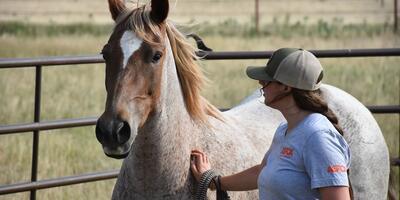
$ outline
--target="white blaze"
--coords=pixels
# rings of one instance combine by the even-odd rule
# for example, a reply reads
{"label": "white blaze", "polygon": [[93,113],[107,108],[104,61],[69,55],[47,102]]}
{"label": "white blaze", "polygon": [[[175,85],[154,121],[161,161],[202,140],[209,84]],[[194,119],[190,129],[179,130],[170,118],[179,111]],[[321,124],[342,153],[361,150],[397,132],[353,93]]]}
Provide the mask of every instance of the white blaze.
{"label": "white blaze", "polygon": [[125,68],[130,57],[135,51],[139,49],[143,41],[142,39],[138,38],[134,32],[132,31],[125,31],[120,40],[120,46],[122,50],[123,54],[123,68]]}

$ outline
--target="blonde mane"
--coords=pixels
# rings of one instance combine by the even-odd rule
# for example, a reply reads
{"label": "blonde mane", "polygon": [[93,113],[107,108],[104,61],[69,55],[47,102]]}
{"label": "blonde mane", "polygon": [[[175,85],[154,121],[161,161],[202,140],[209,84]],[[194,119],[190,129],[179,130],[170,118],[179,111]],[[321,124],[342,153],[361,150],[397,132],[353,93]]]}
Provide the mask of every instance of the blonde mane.
{"label": "blonde mane", "polygon": [[164,26],[171,45],[178,75],[185,103],[186,108],[192,119],[208,125],[208,115],[218,119],[223,120],[223,118],[218,109],[216,108],[201,96],[201,91],[203,84],[204,86],[205,79],[200,68],[196,63],[197,57],[195,53],[195,48],[190,45],[186,40],[185,36],[178,30],[175,27],[171,22],[165,22],[160,25],[153,23],[150,17],[150,12],[151,8],[149,4],[130,11],[126,11],[121,14],[116,21],[116,27],[122,24],[124,28],[134,31],[140,38],[149,43],[155,43],[151,36],[155,36],[159,38],[159,41],[162,41],[163,35],[162,31]]}

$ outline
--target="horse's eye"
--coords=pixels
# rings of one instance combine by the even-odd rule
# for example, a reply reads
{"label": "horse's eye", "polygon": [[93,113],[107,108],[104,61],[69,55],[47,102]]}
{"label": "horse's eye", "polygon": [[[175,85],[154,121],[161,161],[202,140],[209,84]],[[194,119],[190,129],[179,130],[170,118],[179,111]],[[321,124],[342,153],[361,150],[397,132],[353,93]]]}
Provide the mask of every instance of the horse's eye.
{"label": "horse's eye", "polygon": [[162,56],[161,52],[156,52],[153,57],[152,60],[153,63],[157,63],[160,59]]}

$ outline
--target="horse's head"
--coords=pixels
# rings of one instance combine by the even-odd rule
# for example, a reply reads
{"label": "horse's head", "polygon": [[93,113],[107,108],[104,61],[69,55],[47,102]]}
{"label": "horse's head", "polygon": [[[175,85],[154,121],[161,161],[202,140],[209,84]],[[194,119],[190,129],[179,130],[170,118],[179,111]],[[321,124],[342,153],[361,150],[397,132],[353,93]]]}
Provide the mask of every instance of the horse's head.
{"label": "horse's head", "polygon": [[165,23],[168,13],[168,0],[151,0],[151,6],[147,5],[129,11],[121,0],[108,0],[111,14],[116,23],[114,30],[102,52],[106,65],[106,77],[105,83],[107,94],[105,110],[97,122],[96,129],[96,137],[103,147],[104,153],[108,156],[115,158],[122,158],[126,157],[137,134],[138,130],[145,122],[154,109],[157,101],[160,95],[160,82],[166,48],[165,44],[166,30]]}

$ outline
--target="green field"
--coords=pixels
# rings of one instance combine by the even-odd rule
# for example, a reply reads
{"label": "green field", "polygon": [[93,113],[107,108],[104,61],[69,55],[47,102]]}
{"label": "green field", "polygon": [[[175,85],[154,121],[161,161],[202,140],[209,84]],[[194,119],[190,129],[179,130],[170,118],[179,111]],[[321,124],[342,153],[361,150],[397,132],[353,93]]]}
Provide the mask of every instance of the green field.
{"label": "green field", "polygon": [[[251,18],[246,14],[234,20],[223,17],[212,22],[207,18],[202,18],[190,30],[200,34],[208,46],[217,51],[273,50],[282,47],[300,47],[306,49],[379,48],[391,48],[400,46],[400,36],[391,32],[390,19],[383,17],[373,23],[366,22],[358,19],[360,16],[334,18],[315,16],[307,17],[307,13],[294,12],[293,7],[287,9],[295,14],[288,15],[282,14],[273,19],[274,13],[285,9],[276,3],[272,3],[273,7],[262,7],[270,16],[262,25],[260,33],[255,33],[253,24],[248,22]],[[48,24],[47,17],[32,11],[32,18],[28,22],[46,22],[40,25],[16,22],[0,22],[0,58],[15,58],[98,54],[105,43],[111,30],[108,13],[103,4],[90,5],[99,12],[93,12],[94,23],[100,18],[99,24],[76,24],[73,16],[67,24],[52,23]],[[104,64],[99,64],[88,65],[43,67],[41,121],[92,116],[99,116],[103,111],[105,99],[104,76]],[[325,69],[325,82],[336,86],[345,90],[367,105],[400,105],[400,57],[376,57],[374,58],[326,58],[320,59]],[[121,161],[111,159],[106,157],[95,137],[94,127],[85,127],[41,132],[40,139],[38,180],[120,168]],[[224,108],[233,106],[259,86],[256,82],[246,78],[244,71],[247,65],[263,65],[267,60],[226,60],[224,61],[199,61],[211,83],[203,90],[204,96],[218,107]],[[29,123],[33,121],[34,87],[34,68],[20,68],[18,69],[0,69],[0,126],[18,123]],[[0,136],[0,185],[30,181],[32,133]],[[38,199],[110,199],[111,193],[115,180],[109,180],[84,184],[41,190],[37,191]],[[400,115],[376,114],[375,116],[385,136],[392,157],[397,157],[399,153]],[[54,1],[40,1],[36,0],[22,1],[0,0],[0,5],[14,5],[7,12],[0,6],[0,19],[8,21],[11,16],[6,13],[15,10],[15,19],[23,20],[27,10],[45,2],[53,5]],[[374,10],[380,2],[374,1],[367,2],[351,0],[354,10]],[[69,15],[68,11],[76,8],[78,12],[84,12],[62,0],[58,6],[61,14]],[[29,199],[29,193],[0,196],[0,199]],[[315,3],[322,9],[334,1],[326,0]],[[178,19],[190,19],[181,11],[172,15]],[[230,0],[240,6],[232,6],[232,12],[237,12],[241,5],[239,0]],[[184,10],[186,4],[182,1],[177,3],[176,10]],[[333,4],[345,12],[348,6]],[[211,17],[219,13],[211,8]],[[396,188],[399,181],[397,168],[396,171]],[[75,0],[89,4],[95,1]],[[17,10],[24,2],[27,8]],[[251,9],[246,8],[244,12],[251,13]],[[218,5],[223,1],[215,1],[214,5]],[[41,10],[52,10],[50,6]],[[364,7],[356,7],[357,2]],[[389,2],[385,1],[386,10]],[[52,20],[57,22],[57,16]]]}

